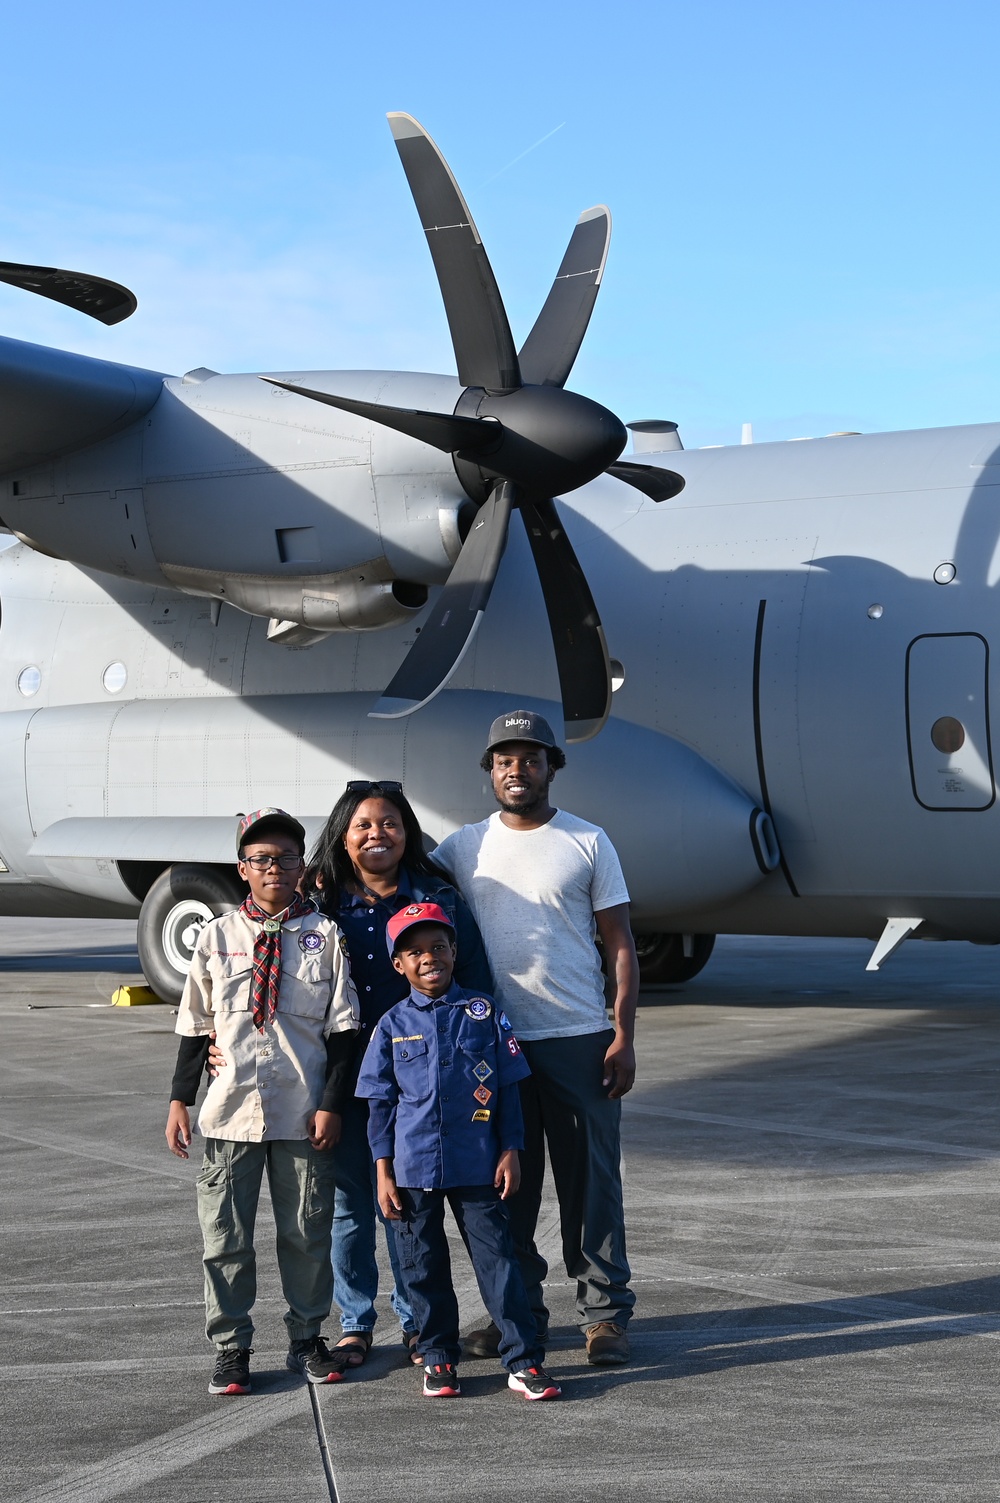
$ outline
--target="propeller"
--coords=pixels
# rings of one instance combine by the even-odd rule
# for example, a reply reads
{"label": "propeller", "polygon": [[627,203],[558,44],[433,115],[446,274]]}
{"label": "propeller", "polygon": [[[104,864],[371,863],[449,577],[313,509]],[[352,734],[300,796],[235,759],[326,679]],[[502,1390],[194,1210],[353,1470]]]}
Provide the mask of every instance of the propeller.
{"label": "propeller", "polygon": [[53,268],[0,261],[0,282],[32,292],[63,304],[96,319],[109,326],[119,323],[135,312],[138,304],[134,294],[122,285],[95,276]]}
{"label": "propeller", "polygon": [[604,205],[586,210],[578,219],[550,292],[520,352],[516,350],[499,289],[465,199],[443,156],[421,125],[407,113],[391,113],[389,123],[432,256],[464,391],[451,415],[343,398],[265,377],[273,385],[382,424],[452,454],[457,476],[479,509],[458,558],[414,645],[370,714],[380,719],[410,715],[443,689],[471,645],[487,605],[506,544],[511,511],[518,510],[527,533],[548,616],[558,670],[567,742],[585,741],[599,732],[610,711],[611,679],[608,652],[597,607],[552,498],[589,482],[605,470],[660,502],[680,492],[685,480],[672,472],[619,459],[628,435],[613,412],[565,387],[588,326],[602,278],[611,233],[611,215]]}

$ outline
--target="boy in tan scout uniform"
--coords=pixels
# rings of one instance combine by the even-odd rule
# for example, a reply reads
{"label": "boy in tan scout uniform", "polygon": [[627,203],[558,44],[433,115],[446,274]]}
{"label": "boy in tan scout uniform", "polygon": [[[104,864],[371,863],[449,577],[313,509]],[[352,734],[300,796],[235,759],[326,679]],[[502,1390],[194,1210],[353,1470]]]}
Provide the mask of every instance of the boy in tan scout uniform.
{"label": "boy in tan scout uniform", "polygon": [[303,872],[305,831],[300,823],[282,810],[266,807],[242,818],[238,831],[238,871],[251,893],[239,908],[208,923],[200,935],[180,1006],[176,1030],[182,1036],[166,1131],[168,1147],[184,1160],[192,1138],[188,1107],[194,1103],[213,1032],[227,1062],[210,1083],[197,1123],[206,1140],[204,1161],[197,1180],[198,1211],[204,1242],[206,1333],[218,1350],[210,1394],[248,1393],[256,1277],[253,1231],[265,1165],[276,1226],[279,1273],[288,1309],[284,1317],[290,1342],[287,1365],[314,1383],[339,1381],[347,1365],[325,1345],[320,1330],[332,1304],[331,1234],[334,1194],[330,1149],[339,1140],[341,1099],[346,1086],[359,1009],[338,927],[295,890]]}

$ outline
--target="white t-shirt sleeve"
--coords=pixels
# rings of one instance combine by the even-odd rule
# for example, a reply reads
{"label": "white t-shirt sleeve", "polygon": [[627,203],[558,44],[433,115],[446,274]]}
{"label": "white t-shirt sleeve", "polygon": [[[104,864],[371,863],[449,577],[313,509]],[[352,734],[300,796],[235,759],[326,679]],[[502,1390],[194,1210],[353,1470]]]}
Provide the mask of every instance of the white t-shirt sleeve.
{"label": "white t-shirt sleeve", "polygon": [[453,885],[457,885],[455,866],[456,862],[458,841],[461,831],[456,831],[446,837],[436,845],[430,855],[430,860],[444,871]]}
{"label": "white t-shirt sleeve", "polygon": [[628,891],[617,853],[609,838],[603,829],[598,829],[594,856],[594,868],[591,890],[592,905],[595,912],[630,902]]}

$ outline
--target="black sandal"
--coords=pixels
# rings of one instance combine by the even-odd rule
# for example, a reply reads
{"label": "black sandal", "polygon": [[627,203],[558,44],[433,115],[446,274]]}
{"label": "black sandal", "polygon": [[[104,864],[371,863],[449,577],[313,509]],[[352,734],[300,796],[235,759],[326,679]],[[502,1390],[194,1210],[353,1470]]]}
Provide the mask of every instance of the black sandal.
{"label": "black sandal", "polygon": [[335,1346],[332,1351],[344,1353],[345,1365],[350,1368],[357,1368],[363,1365],[373,1344],[373,1334],[367,1330],[347,1333]]}
{"label": "black sandal", "polygon": [[422,1359],[417,1351],[417,1345],[419,1338],[419,1332],[404,1332],[401,1338],[403,1346],[407,1348],[410,1362],[415,1365],[422,1365]]}

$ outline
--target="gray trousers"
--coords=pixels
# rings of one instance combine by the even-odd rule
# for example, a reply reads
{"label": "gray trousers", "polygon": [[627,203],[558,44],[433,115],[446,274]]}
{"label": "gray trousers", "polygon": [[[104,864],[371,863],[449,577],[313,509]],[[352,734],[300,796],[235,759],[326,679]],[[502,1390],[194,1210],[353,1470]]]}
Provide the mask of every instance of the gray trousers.
{"label": "gray trousers", "polygon": [[250,1313],[256,1298],[256,1262],[254,1228],[265,1166],[276,1227],[276,1251],[282,1289],[289,1308],[284,1317],[290,1341],[318,1335],[332,1304],[331,1232],[334,1200],[333,1160],[329,1152],[317,1152],[307,1140],[281,1140],[264,1143],[206,1139],[204,1160],[197,1179],[197,1204],[204,1245],[206,1335],[220,1349],[250,1347],[254,1330]]}
{"label": "gray trousers", "polygon": [[547,1142],[560,1213],[563,1256],[568,1276],[577,1280],[577,1307],[581,1330],[606,1320],[626,1325],[635,1302],[626,1252],[621,1174],[620,1101],[609,1099],[602,1083],[604,1056],[613,1036],[612,1029],[598,1034],[519,1042],[533,1074],[519,1083],[525,1130],[521,1187],[507,1204],[521,1270],[540,1333],[547,1331],[548,1317],[541,1285],[549,1270],[534,1241],[542,1193]]}

